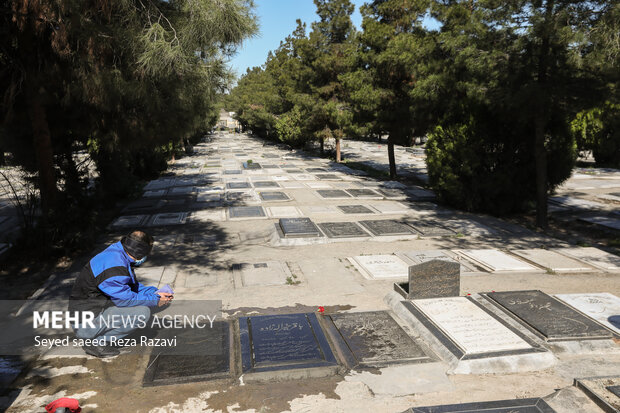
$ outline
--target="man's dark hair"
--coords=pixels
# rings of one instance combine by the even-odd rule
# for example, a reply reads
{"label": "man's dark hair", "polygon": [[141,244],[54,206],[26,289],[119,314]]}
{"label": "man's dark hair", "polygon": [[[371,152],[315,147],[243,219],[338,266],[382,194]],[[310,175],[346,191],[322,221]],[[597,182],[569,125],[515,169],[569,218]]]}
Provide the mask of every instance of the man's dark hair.
{"label": "man's dark hair", "polygon": [[154,243],[153,237],[146,233],[142,231],[138,230],[134,230],[129,234],[121,239],[121,243],[125,251],[130,255],[137,260],[140,260],[146,256],[151,252]]}

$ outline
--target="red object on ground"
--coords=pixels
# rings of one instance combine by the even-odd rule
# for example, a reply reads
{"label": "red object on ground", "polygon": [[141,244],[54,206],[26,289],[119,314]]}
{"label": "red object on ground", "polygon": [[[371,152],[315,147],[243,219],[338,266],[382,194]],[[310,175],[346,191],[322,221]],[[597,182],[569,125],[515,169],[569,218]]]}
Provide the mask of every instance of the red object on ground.
{"label": "red object on ground", "polygon": [[60,398],[48,404],[45,408],[48,413],[53,413],[59,408],[68,408],[70,412],[75,413],[80,413],[81,411],[78,400],[71,398]]}
{"label": "red object on ground", "polygon": [[318,311],[319,312],[321,313],[325,311],[324,307],[323,306],[319,306]]}

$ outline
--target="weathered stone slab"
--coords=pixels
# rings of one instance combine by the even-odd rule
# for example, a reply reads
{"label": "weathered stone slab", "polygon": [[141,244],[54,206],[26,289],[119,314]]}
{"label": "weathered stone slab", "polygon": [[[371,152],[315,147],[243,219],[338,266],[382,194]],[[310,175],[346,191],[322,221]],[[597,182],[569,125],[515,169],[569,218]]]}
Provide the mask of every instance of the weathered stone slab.
{"label": "weathered stone slab", "polygon": [[347,238],[366,237],[371,236],[366,232],[357,224],[353,222],[330,222],[328,223],[323,223],[317,224],[326,236],[330,238]]}
{"label": "weathered stone slab", "polygon": [[409,278],[408,285],[408,299],[419,299],[460,296],[460,265],[455,262],[451,262],[443,260],[431,260],[426,262],[409,267],[408,274]]}
{"label": "weathered stone slab", "polygon": [[256,181],[252,183],[255,188],[271,188],[280,187],[280,186],[277,182],[273,181]]}
{"label": "weathered stone slab", "polygon": [[260,197],[263,201],[286,201],[290,200],[289,196],[286,193],[278,191],[265,191],[259,193]]}
{"label": "weathered stone slab", "polygon": [[228,209],[230,218],[258,218],[266,216],[264,211],[262,207],[258,206],[240,206],[238,207],[231,207]]}
{"label": "weathered stone slab", "polygon": [[192,194],[194,192],[194,188],[190,186],[182,186],[180,187],[176,186],[171,188],[170,188],[167,195],[170,196],[183,196]]}
{"label": "weathered stone slab", "polygon": [[317,226],[308,218],[281,218],[279,221],[279,225],[284,237],[288,238],[293,237],[318,237],[322,236]]}
{"label": "weathered stone slab", "polygon": [[616,230],[620,230],[620,219],[603,216],[596,216],[592,217],[583,217],[579,218],[579,220],[601,226],[611,229]]}
{"label": "weathered stone slab", "polygon": [[247,182],[229,182],[226,184],[226,188],[229,189],[244,189],[251,188],[251,185]]}
{"label": "weathered stone slab", "polygon": [[292,275],[286,263],[284,263],[277,261],[265,261],[267,262],[255,263],[246,263],[235,265],[233,270],[239,272],[240,282],[236,278],[236,285],[239,285],[243,287],[258,286],[281,285],[287,284],[287,279],[292,279]]}
{"label": "weathered stone slab", "polygon": [[160,189],[158,190],[148,190],[143,193],[143,197],[146,198],[157,198],[162,197],[167,193],[167,189]]}
{"label": "weathered stone slab", "polygon": [[408,276],[409,266],[405,261],[394,255],[364,255],[350,258],[350,260],[360,271],[366,278],[371,279],[402,278],[406,280]]}
{"label": "weathered stone slab", "polygon": [[225,170],[222,172],[226,175],[238,175],[242,174],[242,171],[240,170]]}
{"label": "weathered stone slab", "polygon": [[456,235],[456,232],[440,224],[436,221],[430,220],[418,220],[414,221],[408,221],[409,225],[423,236],[429,237],[442,236],[451,236]]}
{"label": "weathered stone slab", "polygon": [[348,188],[346,191],[354,197],[359,198],[363,198],[376,199],[383,198],[383,196],[375,191],[371,189],[363,188]]}
{"label": "weathered stone slab", "polygon": [[549,198],[549,202],[554,203],[566,208],[584,209],[588,210],[595,209],[605,209],[605,204],[600,203],[567,196],[556,196]]}
{"label": "weathered stone slab", "polygon": [[316,174],[315,177],[320,180],[342,180],[338,175],[334,174]]}
{"label": "weathered stone slab", "polygon": [[536,264],[537,265],[557,273],[580,272],[589,272],[593,271],[593,268],[573,259],[567,257],[552,251],[541,249],[523,249],[510,251],[514,254]]}
{"label": "weathered stone slab", "polygon": [[331,184],[325,181],[305,181],[305,186],[312,189],[328,189],[333,188]]}
{"label": "weathered stone slab", "polygon": [[[420,347],[386,311],[374,311],[370,312],[348,313],[333,314],[326,317],[329,327],[328,331],[342,354],[348,367],[353,368],[360,366],[382,367],[398,364],[427,362],[433,360]],[[330,320],[333,326],[329,324]]]}
{"label": "weathered stone slab", "polygon": [[[147,365],[143,380],[143,386],[152,386],[205,381],[214,379],[230,377],[230,335],[228,322],[222,321],[215,321],[212,328],[204,329],[183,329],[175,331],[178,343],[183,343],[186,347],[183,351],[184,355],[172,354],[152,354]],[[189,355],[191,346],[196,347],[195,354]]]}
{"label": "weathered stone slab", "polygon": [[244,169],[256,170],[261,169],[262,169],[262,167],[259,163],[253,162],[244,162],[243,165]]}
{"label": "weathered stone slab", "polygon": [[247,203],[260,203],[260,199],[258,195],[252,190],[246,190],[244,191],[232,191],[226,192],[226,200],[230,202],[246,204]]}
{"label": "weathered stone slab", "polygon": [[298,189],[299,188],[306,188],[306,187],[302,182],[296,181],[284,181],[280,183],[280,186],[284,188]]}
{"label": "weathered stone slab", "polygon": [[343,213],[348,214],[373,214],[376,212],[366,206],[362,205],[345,205],[343,206],[337,206],[337,208],[341,210]]}
{"label": "weathered stone slab", "polygon": [[523,291],[493,292],[485,295],[515,316],[524,324],[529,327],[549,341],[559,341],[606,338],[611,338],[612,334],[606,329],[595,322],[579,313],[560,301],[538,290]]}
{"label": "weathered stone slab", "polygon": [[402,190],[398,189],[384,188],[380,188],[382,189],[378,189],[378,192],[386,198],[405,198],[406,194]]}
{"label": "weathered stone slab", "polygon": [[425,299],[404,302],[405,306],[430,329],[433,334],[459,359],[479,355],[490,357],[498,354],[532,350],[532,346],[518,334],[485,309],[473,301],[465,297],[449,297],[445,298]]}
{"label": "weathered stone slab", "polygon": [[490,413],[553,413],[555,412],[542,398],[531,398],[527,399],[519,399],[481,402],[457,404],[419,407],[413,407],[404,413],[477,413],[481,412]]}
{"label": "weathered stone slab", "polygon": [[246,317],[239,318],[241,349],[242,369],[245,374],[271,371],[300,369],[304,370],[325,367],[330,367],[334,369],[324,369],[328,375],[336,372],[337,362],[315,314],[309,313],[306,314],[270,315]]}
{"label": "weathered stone slab", "polygon": [[617,392],[620,387],[620,376],[610,376],[606,377],[594,377],[575,379],[574,384],[576,387],[580,389],[591,399],[605,412],[616,412],[620,411],[620,394]]}
{"label": "weathered stone slab", "polygon": [[477,250],[454,250],[459,254],[471,260],[485,269],[491,272],[542,272],[542,270],[503,252],[493,249],[481,249]]}
{"label": "weathered stone slab", "polygon": [[581,293],[579,294],[556,294],[555,296],[565,303],[594,319],[603,325],[620,335],[620,298],[610,293]]}
{"label": "weathered stone slab", "polygon": [[378,236],[386,236],[409,235],[413,235],[415,234],[414,230],[405,224],[401,222],[394,220],[368,220],[364,221],[360,221],[359,223],[369,230],[373,235]]}
{"label": "weathered stone slab", "polygon": [[554,250],[564,255],[575,258],[584,262],[587,264],[606,271],[613,272],[620,272],[620,257],[614,255],[593,247],[577,247],[575,248],[558,248]]}
{"label": "weathered stone slab", "polygon": [[336,199],[349,198],[352,196],[343,190],[332,189],[334,190],[317,190],[317,193],[322,197],[328,199]]}
{"label": "weathered stone slab", "polygon": [[145,222],[149,219],[150,215],[127,215],[125,216],[121,216],[116,219],[110,226],[111,228],[115,228],[138,227],[145,224]]}
{"label": "weathered stone slab", "polygon": [[275,218],[295,218],[303,216],[301,212],[297,207],[291,206],[278,206],[274,207],[264,207],[270,217]]}
{"label": "weathered stone slab", "polygon": [[324,168],[319,168],[316,167],[312,168],[306,168],[306,171],[309,172],[313,173],[320,172],[326,172],[328,171]]}
{"label": "weathered stone slab", "polygon": [[416,264],[425,262],[437,259],[452,262],[457,262],[460,266],[460,275],[468,275],[479,274],[483,271],[473,265],[472,263],[449,251],[439,250],[422,250],[420,251],[413,251],[404,253],[405,256]]}
{"label": "weathered stone slab", "polygon": [[221,201],[221,193],[201,193],[197,195],[196,200],[198,202],[217,202]]}
{"label": "weathered stone slab", "polygon": [[385,201],[385,202],[374,204],[373,207],[382,213],[387,214],[401,214],[406,213],[411,211],[410,208],[400,203],[391,201]]}

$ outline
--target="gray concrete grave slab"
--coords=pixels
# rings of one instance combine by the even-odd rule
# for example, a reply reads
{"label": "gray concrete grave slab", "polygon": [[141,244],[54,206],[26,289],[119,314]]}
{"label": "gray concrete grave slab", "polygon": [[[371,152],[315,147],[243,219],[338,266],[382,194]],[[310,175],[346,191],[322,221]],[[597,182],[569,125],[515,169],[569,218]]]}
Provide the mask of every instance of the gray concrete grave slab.
{"label": "gray concrete grave slab", "polygon": [[388,236],[411,235],[416,235],[417,233],[411,228],[405,224],[401,222],[394,220],[366,220],[358,222],[368,230],[375,236]]}
{"label": "gray concrete grave slab", "polygon": [[340,206],[336,207],[341,210],[344,214],[375,214],[376,212],[372,209],[366,206],[362,205],[344,205]]}
{"label": "gray concrete grave slab", "polygon": [[496,273],[509,272],[545,272],[541,269],[509,255],[501,251],[493,249],[471,249],[469,250],[453,250],[458,254],[470,260],[475,264],[490,272]]}
{"label": "gray concrete grave slab", "polygon": [[175,212],[173,213],[161,213],[153,215],[148,225],[148,226],[153,227],[158,226],[181,225],[185,224],[189,213],[187,212]]}
{"label": "gray concrete grave slab", "polygon": [[191,223],[192,222],[204,223],[213,222],[217,222],[225,220],[226,216],[225,212],[223,208],[211,208],[213,209],[208,209],[196,211],[193,211],[189,217]]}
{"label": "gray concrete grave slab", "polygon": [[144,191],[143,196],[145,198],[159,198],[165,196],[168,190],[166,189],[160,189],[158,190],[150,190]]}
{"label": "gray concrete grave slab", "polygon": [[340,199],[349,198],[352,196],[346,192],[342,190],[333,189],[331,190],[318,190],[316,191],[319,196],[325,199]]}
{"label": "gray concrete grave slab", "polygon": [[206,274],[193,271],[189,272],[183,272],[182,276],[178,277],[178,279],[183,280],[181,287],[190,288],[202,288],[207,287],[214,286],[218,285],[219,277],[218,273],[211,272]]}
{"label": "gray concrete grave slab", "polygon": [[590,272],[595,271],[595,269],[586,265],[581,262],[552,251],[541,249],[523,249],[519,250],[511,250],[512,253],[541,267],[546,268],[556,273],[585,272]]}
{"label": "gray concrete grave slab", "polygon": [[264,380],[321,377],[335,374],[338,370],[338,364],[315,313],[301,314],[266,315],[239,318],[239,324],[241,347],[242,370],[244,374],[244,380]]}
{"label": "gray concrete grave slab", "polygon": [[186,186],[178,187],[174,186],[176,187],[171,187],[168,191],[168,196],[182,196],[189,195],[193,193],[194,193],[194,188],[190,186]]}
{"label": "gray concrete grave slab", "polygon": [[340,212],[335,206],[327,205],[323,205],[319,206],[305,206],[299,207],[305,215],[319,215],[323,214],[327,215],[332,214],[340,214]]}
{"label": "gray concrete grave slab", "polygon": [[326,222],[317,224],[320,228],[323,233],[329,238],[349,238],[370,237],[370,234],[363,230],[359,225],[354,222]]}
{"label": "gray concrete grave slab", "polygon": [[620,257],[594,247],[573,247],[569,248],[558,248],[553,250],[559,253],[577,259],[597,268],[610,272],[620,272]]}
{"label": "gray concrete grave slab", "polygon": [[584,209],[588,210],[593,209],[604,209],[606,205],[601,203],[590,201],[568,196],[556,196],[549,198],[549,202],[554,203],[562,207],[574,209]]}
{"label": "gray concrete grave slab", "polygon": [[610,293],[578,293],[574,294],[557,294],[554,296],[573,308],[590,317],[611,330],[620,336],[620,298]]}
{"label": "gray concrete grave slab", "polygon": [[384,201],[384,202],[373,204],[373,207],[382,213],[387,214],[402,214],[407,213],[413,211],[409,207],[397,202],[391,201]]}
{"label": "gray concrete grave slab", "polygon": [[241,175],[242,173],[242,171],[240,170],[224,170],[223,173],[225,175]]}
{"label": "gray concrete grave slab", "polygon": [[220,202],[221,200],[222,193],[215,192],[212,192],[208,193],[199,193],[196,198],[196,201],[205,203],[212,202]]}
{"label": "gray concrete grave slab", "polygon": [[228,207],[228,215],[230,219],[246,218],[246,219],[267,217],[262,207],[258,206],[238,206],[236,207]]}
{"label": "gray concrete grave slab", "polygon": [[328,190],[333,187],[332,186],[329,182],[323,181],[304,181],[305,186],[312,189],[321,189]]}
{"label": "gray concrete grave slab", "polygon": [[256,188],[276,188],[281,186],[276,182],[274,181],[255,181],[251,184]]}
{"label": "gray concrete grave slab", "polygon": [[371,189],[365,188],[348,188],[347,191],[350,194],[354,197],[357,198],[380,199],[384,197],[383,196],[375,191]]}
{"label": "gray concrete grave slab", "polygon": [[418,251],[411,251],[402,253],[406,258],[417,264],[437,259],[452,262],[457,262],[460,266],[460,275],[479,275],[487,272],[477,267],[471,262],[448,250],[420,250]]}
{"label": "gray concrete grave slab", "polygon": [[297,207],[291,206],[274,206],[270,207],[264,207],[269,217],[276,218],[297,218],[302,216],[301,211]]}
{"label": "gray concrete grave slab", "polygon": [[149,215],[140,214],[138,215],[129,215],[121,216],[114,220],[110,225],[111,228],[125,228],[132,227],[136,228],[144,225],[149,218]]}
{"label": "gray concrete grave slab", "polygon": [[315,177],[313,175],[309,174],[292,174],[292,178],[298,181],[314,181],[315,179]]}
{"label": "gray concrete grave slab", "polygon": [[355,266],[364,277],[371,280],[397,278],[408,279],[409,264],[404,261],[396,255],[385,255],[365,255],[348,258],[351,263]]}
{"label": "gray concrete grave slab", "polygon": [[306,187],[302,182],[294,181],[282,181],[284,182],[280,182],[280,186],[284,188],[298,189],[299,188],[306,188]]}
{"label": "gray concrete grave slab", "polygon": [[263,191],[259,192],[259,194],[260,198],[264,201],[287,201],[291,200],[289,196],[284,192],[278,191]]}
{"label": "gray concrete grave slab", "polygon": [[398,189],[386,188],[381,188],[377,190],[383,197],[387,198],[398,199],[402,199],[407,198],[407,197],[406,193],[402,190]]}
{"label": "gray concrete grave slab", "polygon": [[244,182],[229,182],[226,184],[226,188],[229,189],[247,189],[252,188],[251,184],[247,182],[243,181]]}
{"label": "gray concrete grave slab", "polygon": [[263,262],[238,264],[233,266],[235,285],[237,288],[258,286],[287,285],[287,279],[292,280],[292,275],[286,263],[275,261],[267,261]]}
{"label": "gray concrete grave slab", "polygon": [[339,176],[335,174],[331,174],[325,173],[327,174],[316,174],[315,177],[316,179],[323,180],[327,180],[338,181],[343,179]]}
{"label": "gray concrete grave slab", "polygon": [[456,235],[456,232],[442,225],[438,221],[430,220],[419,219],[414,221],[412,220],[408,220],[407,223],[409,225],[423,236],[426,237],[453,236]]}
{"label": "gray concrete grave slab", "polygon": [[594,216],[590,217],[580,217],[579,220],[597,225],[602,226],[606,228],[616,230],[620,230],[620,219],[604,216]]}
{"label": "gray concrete grave slab", "polygon": [[346,366],[352,369],[358,367],[383,367],[401,364],[429,362],[433,360],[402,328],[387,311],[370,311],[368,312],[345,313],[326,315],[325,319],[328,333],[342,355]]}
{"label": "gray concrete grave slab", "polygon": [[620,386],[620,376],[606,376],[602,377],[575,378],[574,385],[581,390],[605,412],[611,413],[620,411],[620,396],[617,391],[618,386]]}
{"label": "gray concrete grave slab", "polygon": [[548,341],[559,341],[612,338],[611,332],[589,318],[579,313],[560,301],[538,290],[530,290],[526,291],[512,291],[488,293],[484,295],[514,316],[526,326]]}
{"label": "gray concrete grave slab", "polygon": [[291,181],[292,179],[293,178],[287,175],[272,175],[271,178],[274,181],[280,183],[280,187],[282,182]]}
{"label": "gray concrete grave slab", "polygon": [[306,237],[320,237],[322,235],[315,223],[309,218],[280,218],[278,224],[281,231],[285,238]]}

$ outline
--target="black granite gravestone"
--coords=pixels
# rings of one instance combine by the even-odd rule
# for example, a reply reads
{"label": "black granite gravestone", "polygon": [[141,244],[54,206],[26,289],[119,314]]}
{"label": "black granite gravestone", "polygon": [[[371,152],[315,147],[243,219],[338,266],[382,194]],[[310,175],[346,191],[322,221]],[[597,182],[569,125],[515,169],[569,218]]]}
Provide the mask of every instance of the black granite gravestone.
{"label": "black granite gravestone", "polygon": [[373,190],[365,188],[350,188],[352,189],[347,189],[347,192],[351,194],[353,197],[360,198],[373,198],[382,197],[378,193]]}
{"label": "black granite gravestone", "polygon": [[620,385],[616,385],[612,386],[607,386],[606,389],[617,397],[620,398]]}
{"label": "black granite gravestone", "polygon": [[342,190],[317,190],[317,192],[321,197],[326,198],[350,198],[351,196],[346,192]]}
{"label": "black granite gravestone", "polygon": [[258,206],[243,206],[239,207],[229,207],[229,216],[232,218],[258,217],[262,217],[266,216],[264,211],[262,207]]}
{"label": "black granite gravestone", "polygon": [[361,205],[345,205],[343,206],[337,206],[343,213],[348,214],[370,214],[375,213],[374,211],[365,206]]}
{"label": "black granite gravestone", "polygon": [[276,187],[280,187],[280,186],[277,182],[271,181],[254,181],[253,184],[255,188],[263,188]]}
{"label": "black granite gravestone", "polygon": [[415,231],[405,224],[401,222],[394,220],[367,220],[365,221],[360,221],[359,223],[369,230],[373,234],[376,236],[385,236],[408,235],[413,235]]}
{"label": "black granite gravestone", "polygon": [[183,349],[171,349],[169,353],[162,354],[156,350],[150,357],[143,379],[143,386],[149,386],[166,385],[191,382],[197,382],[230,377],[230,345],[229,326],[228,322],[215,321],[212,328],[202,329],[182,329],[171,334],[176,336],[178,345],[184,345]]}
{"label": "black granite gravestone", "polygon": [[302,369],[320,367],[337,366],[337,361],[314,313],[306,314],[270,315],[246,317],[239,318],[242,366],[242,372],[248,373],[279,370]]}
{"label": "black granite gravestone", "polygon": [[555,413],[555,410],[550,407],[542,398],[530,398],[528,399],[520,399],[482,402],[459,404],[419,407],[413,407],[404,413],[478,413],[482,412],[489,413]]}
{"label": "black granite gravestone", "polygon": [[460,296],[460,264],[456,262],[452,262],[444,260],[431,260],[426,262],[409,267],[409,278],[406,290],[406,299],[418,299],[448,297]]}
{"label": "black granite gravestone", "polygon": [[354,222],[332,222],[328,223],[322,223],[318,224],[321,230],[330,238],[338,238],[361,237],[369,237],[369,234],[362,229],[359,225]]}
{"label": "black granite gravestone", "polygon": [[251,188],[251,185],[247,182],[230,182],[226,184],[226,187],[229,189],[244,189]]}
{"label": "black granite gravestone", "polygon": [[515,316],[523,323],[541,335],[548,341],[577,340],[605,338],[612,338],[612,333],[591,319],[579,313],[560,301],[538,290],[531,290],[527,291],[512,291],[487,293],[486,296]]}
{"label": "black granite gravestone", "polygon": [[286,193],[277,191],[267,191],[265,192],[260,192],[260,196],[262,200],[267,201],[285,201],[290,200]]}
{"label": "black granite gravestone", "polygon": [[260,169],[262,168],[260,164],[259,163],[251,162],[244,162],[243,165],[245,169],[255,170]]}
{"label": "black granite gravestone", "polygon": [[620,376],[598,376],[600,377],[579,378],[575,379],[573,385],[582,391],[605,412],[620,412]]}
{"label": "black granite gravestone", "polygon": [[333,323],[328,330],[334,342],[339,347],[348,367],[353,368],[360,366],[382,367],[396,364],[426,362],[431,361],[431,359],[386,311],[333,314],[326,317]]}
{"label": "black granite gravestone", "polygon": [[284,237],[320,237],[321,233],[315,224],[308,218],[281,218],[279,221],[279,225],[283,233]]}

